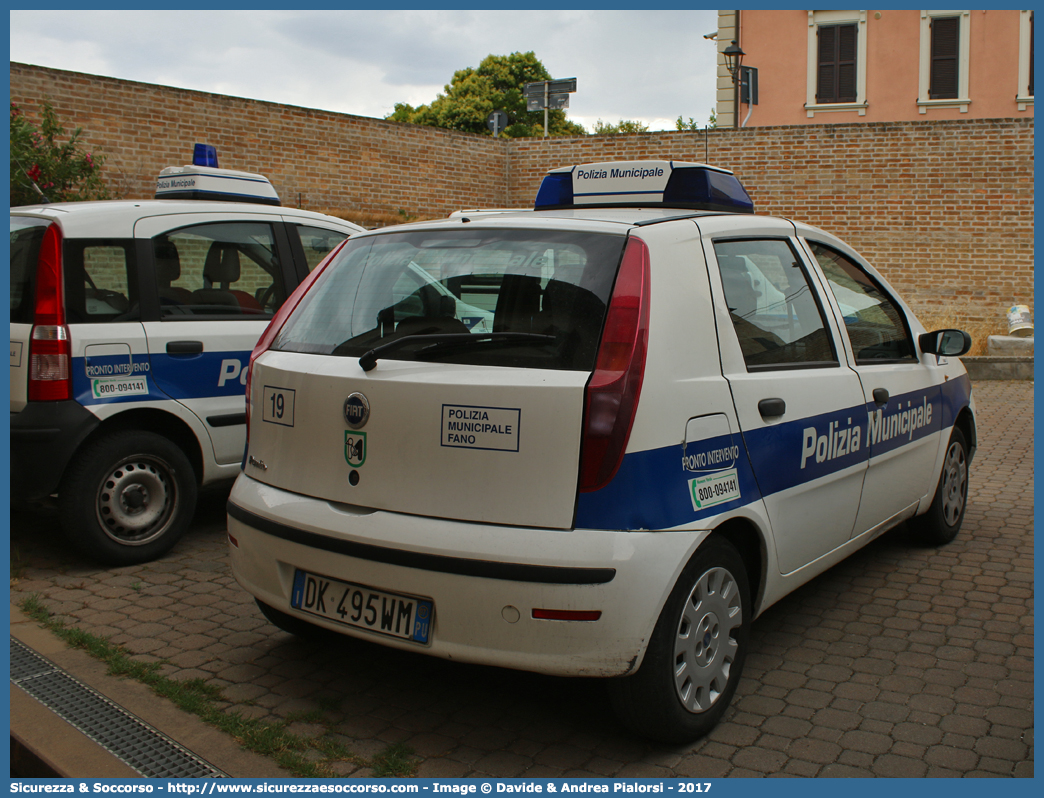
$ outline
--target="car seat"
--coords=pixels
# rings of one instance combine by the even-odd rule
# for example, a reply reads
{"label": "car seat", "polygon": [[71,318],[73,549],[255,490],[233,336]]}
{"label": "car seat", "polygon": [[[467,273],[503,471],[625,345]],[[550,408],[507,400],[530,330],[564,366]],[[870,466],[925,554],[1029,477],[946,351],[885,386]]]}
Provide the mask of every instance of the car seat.
{"label": "car seat", "polygon": [[195,304],[232,306],[253,312],[262,312],[261,304],[248,292],[230,288],[231,284],[237,282],[240,277],[240,265],[239,252],[234,244],[215,241],[209,248],[205,262],[203,275],[204,287],[193,292],[191,301]]}
{"label": "car seat", "polygon": [[167,239],[157,239],[154,244],[155,275],[161,304],[189,304],[192,300],[192,292],[185,288],[171,285],[179,279],[181,274],[179,254],[176,245]]}

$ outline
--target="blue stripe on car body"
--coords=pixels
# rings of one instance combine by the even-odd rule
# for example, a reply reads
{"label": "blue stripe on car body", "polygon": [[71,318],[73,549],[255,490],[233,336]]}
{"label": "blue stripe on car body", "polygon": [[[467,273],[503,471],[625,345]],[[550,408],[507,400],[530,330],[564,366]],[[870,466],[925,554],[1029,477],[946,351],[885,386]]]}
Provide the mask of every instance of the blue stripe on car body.
{"label": "blue stripe on car body", "polygon": [[[740,437],[745,445],[736,461],[740,493],[738,499],[696,511],[689,497],[689,480],[696,476],[681,465],[684,452],[679,444],[627,454],[613,480],[600,491],[578,494],[576,528],[642,531],[673,528],[731,511],[767,496],[807,483],[952,427],[959,412],[970,404],[971,384],[966,374],[938,385],[890,398],[883,410],[873,402],[746,432],[741,436],[724,436],[699,443],[702,447],[730,446]],[[823,459],[817,459],[814,452],[803,460],[809,429],[816,430],[816,449],[822,436],[827,438]],[[858,447],[853,445],[854,430],[858,430]]]}
{"label": "blue stripe on car body", "polygon": [[[243,371],[249,361],[250,351],[226,351],[174,356],[163,353],[91,357],[89,375],[87,358],[77,357],[72,359],[73,398],[84,406],[102,404],[165,400],[173,399],[178,400],[245,394]],[[96,398],[91,385],[96,379],[129,379],[137,377],[145,378],[148,389],[148,395],[114,396],[110,398]]]}

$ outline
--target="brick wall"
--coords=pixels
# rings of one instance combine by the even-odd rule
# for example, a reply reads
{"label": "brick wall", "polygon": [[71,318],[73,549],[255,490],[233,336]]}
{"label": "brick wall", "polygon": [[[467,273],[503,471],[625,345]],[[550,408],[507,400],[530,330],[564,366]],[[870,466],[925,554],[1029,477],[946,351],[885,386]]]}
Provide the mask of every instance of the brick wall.
{"label": "brick wall", "polygon": [[48,97],[67,127],[83,126],[87,143],[106,155],[105,178],[124,198],[146,198],[154,194],[156,176],[163,167],[190,163],[195,141],[216,145],[220,167],[263,173],[273,182],[284,204],[312,209],[348,209],[361,216],[405,213],[437,217],[460,207],[462,197],[472,206],[503,206],[506,201],[504,179],[506,141],[374,119],[11,63],[11,100],[33,115],[41,98]]}
{"label": "brick wall", "polygon": [[734,170],[752,196],[757,212],[796,219],[822,228],[843,238],[882,272],[911,305],[973,321],[1001,320],[1009,304],[1033,304],[1033,119],[987,120],[771,127],[742,130],[712,130],[706,143],[702,132],[560,140],[553,144],[523,140],[511,143],[508,195],[519,200],[533,196],[547,167],[592,161],[641,158],[705,161]]}
{"label": "brick wall", "polygon": [[1033,119],[810,125],[701,132],[669,132],[627,136],[506,140],[30,66],[11,63],[11,100],[33,112],[40,98],[49,97],[64,122],[84,127],[87,141],[107,155],[106,178],[124,197],[151,197],[156,174],[165,166],[188,162],[194,141],[214,143],[222,166],[268,174],[286,204],[341,213],[362,223],[386,221],[401,216],[437,217],[462,207],[528,207],[547,168],[600,160],[667,159],[714,163],[734,169],[753,197],[758,212],[795,218],[837,233],[877,266],[914,306],[961,321],[1001,321],[1010,303],[1033,304]]}

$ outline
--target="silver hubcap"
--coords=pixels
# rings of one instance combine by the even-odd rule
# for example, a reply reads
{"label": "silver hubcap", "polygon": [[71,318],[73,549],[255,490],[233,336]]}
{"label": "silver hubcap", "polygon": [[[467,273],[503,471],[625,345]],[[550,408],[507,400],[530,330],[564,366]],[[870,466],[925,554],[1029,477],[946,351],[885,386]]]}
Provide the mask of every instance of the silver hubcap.
{"label": "silver hubcap", "polygon": [[138,456],[127,459],[114,468],[100,486],[97,502],[97,516],[102,528],[111,539],[123,545],[143,545],[162,535],[170,525],[176,501],[176,487],[166,463],[154,457]]}
{"label": "silver hubcap", "polygon": [[963,447],[954,441],[949,447],[944,465],[942,489],[942,509],[945,522],[950,526],[954,526],[960,517],[965,503],[967,486],[967,467]]}
{"label": "silver hubcap", "polygon": [[742,624],[742,609],[739,589],[732,574],[722,567],[707,570],[697,581],[683,607],[674,646],[674,681],[678,697],[689,712],[698,713],[706,711],[715,703],[725,690],[739,650],[733,634]]}

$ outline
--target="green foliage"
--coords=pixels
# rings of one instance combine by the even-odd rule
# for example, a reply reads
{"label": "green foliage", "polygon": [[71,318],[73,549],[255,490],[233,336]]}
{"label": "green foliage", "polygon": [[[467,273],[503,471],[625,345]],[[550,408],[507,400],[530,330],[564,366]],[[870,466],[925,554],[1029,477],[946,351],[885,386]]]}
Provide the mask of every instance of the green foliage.
{"label": "green foliage", "polygon": [[[479,134],[492,135],[486,123],[489,114],[496,110],[504,110],[512,123],[500,134],[509,137],[524,137],[543,136],[544,111],[527,112],[523,91],[526,83],[552,79],[550,75],[533,52],[517,53],[506,56],[488,55],[477,68],[468,68],[455,72],[452,81],[431,104],[414,107],[405,103],[396,103],[393,113],[385,118],[391,121],[418,124]],[[549,136],[581,136],[587,134],[583,127],[566,119],[565,111],[551,110],[548,115]]]}
{"label": "green foliage", "polygon": [[415,764],[411,758],[414,750],[402,743],[397,743],[392,745],[382,753],[375,756],[372,763],[374,777],[404,777],[413,775]]}
{"label": "green foliage", "polygon": [[647,125],[636,120],[621,120],[615,124],[603,122],[600,118],[595,124],[594,129],[594,135],[600,135],[635,134],[648,132],[649,129]]}
{"label": "green foliage", "polygon": [[99,177],[103,159],[85,150],[81,138],[83,131],[78,127],[68,136],[50,102],[44,100],[40,105],[40,123],[30,120],[16,104],[10,104],[10,154],[11,206],[34,204],[44,201],[57,202],[109,198],[108,190]]}
{"label": "green foliage", "polygon": [[[702,126],[691,117],[686,122],[680,114],[676,121],[676,130],[681,131],[693,131],[702,129]],[[717,128],[716,110],[712,107],[706,127],[713,128]]]}

